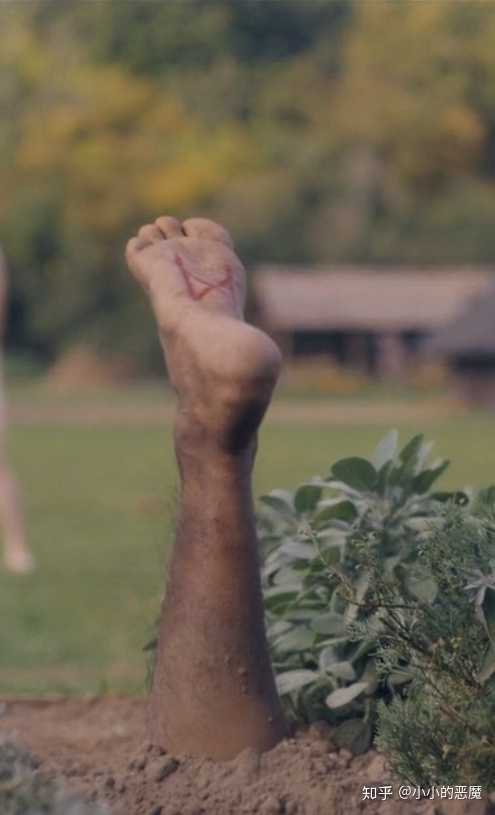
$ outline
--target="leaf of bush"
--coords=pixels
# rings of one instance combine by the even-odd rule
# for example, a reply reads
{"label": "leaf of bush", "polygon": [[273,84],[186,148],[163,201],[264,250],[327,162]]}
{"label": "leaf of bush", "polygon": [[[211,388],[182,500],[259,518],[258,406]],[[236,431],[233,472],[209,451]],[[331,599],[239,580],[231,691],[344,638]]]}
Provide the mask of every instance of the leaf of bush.
{"label": "leaf of bush", "polygon": [[378,475],[377,483],[375,488],[377,493],[380,495],[385,495],[389,480],[390,473],[393,471],[394,460],[388,460],[380,469]]}
{"label": "leaf of bush", "polygon": [[394,458],[397,450],[398,440],[398,431],[394,428],[383,438],[378,443],[372,456],[372,462],[376,470],[379,471],[383,466]]}
{"label": "leaf of bush", "polygon": [[322,488],[317,485],[304,485],[297,490],[295,494],[294,503],[296,511],[300,514],[307,512],[311,512],[316,506],[322,494]]}
{"label": "leaf of bush", "polygon": [[495,672],[495,649],[492,643],[487,651],[483,659],[479,675],[479,680],[483,685]]}
{"label": "leaf of bush", "polygon": [[488,634],[492,643],[495,643],[495,589],[487,586],[481,606]]}
{"label": "leaf of bush", "polygon": [[328,612],[312,620],[310,624],[312,630],[316,633],[327,635],[339,636],[345,633],[346,628],[343,616],[332,612]]}
{"label": "leaf of bush", "polygon": [[311,608],[298,608],[293,610],[292,609],[287,612],[287,618],[291,621],[303,621],[307,622],[312,620],[319,615],[319,609]]}
{"label": "leaf of bush", "polygon": [[378,672],[376,658],[372,657],[368,659],[363,672],[360,677],[360,681],[366,681],[368,686],[366,692],[367,696],[373,695],[377,689],[380,683],[379,673]]}
{"label": "leaf of bush", "polygon": [[280,551],[285,554],[288,555],[295,560],[312,560],[315,556],[316,553],[314,545],[309,543],[305,543],[295,540],[290,540],[280,546]]}
{"label": "leaf of bush", "polygon": [[259,500],[265,505],[279,513],[279,514],[293,516],[293,509],[288,500],[280,496],[272,494],[260,496]]}
{"label": "leaf of bush", "polygon": [[321,552],[321,557],[327,567],[333,568],[339,564],[341,559],[341,553],[340,544],[334,545],[327,545]]}
{"label": "leaf of bush", "polygon": [[424,470],[417,476],[415,478],[413,482],[413,488],[416,493],[421,495],[429,491],[434,482],[441,476],[448,467],[450,463],[449,460],[444,460],[437,466],[431,469]]}
{"label": "leaf of bush", "polygon": [[336,709],[345,706],[364,692],[368,686],[368,682],[357,682],[345,687],[334,690],[327,698],[326,701],[327,706],[331,709]]}
{"label": "leaf of bush", "polygon": [[419,450],[417,458],[418,466],[422,470],[425,466],[427,461],[430,456],[435,445],[433,441],[423,442]]}
{"label": "leaf of bush", "polygon": [[273,588],[278,587],[282,587],[284,591],[290,590],[291,591],[296,590],[301,591],[303,579],[300,571],[293,568],[289,565],[286,566],[282,566],[276,573],[273,579]]}
{"label": "leaf of bush", "polygon": [[274,644],[279,651],[303,651],[312,647],[315,639],[315,634],[303,625],[296,625],[290,630],[279,637]]}
{"label": "leaf of bush", "polygon": [[430,577],[419,578],[411,577],[406,578],[406,585],[409,591],[419,600],[424,603],[431,604],[436,598],[438,591],[438,587],[434,579]]}
{"label": "leaf of bush", "polygon": [[360,659],[365,655],[366,655],[376,647],[374,641],[369,639],[363,639],[358,645],[355,651],[352,656],[352,663]]}
{"label": "leaf of bush", "polygon": [[393,487],[404,487],[404,476],[407,475],[407,467],[403,464],[398,465],[390,467],[388,471],[387,476],[388,484]]}
{"label": "leaf of bush", "polygon": [[278,691],[282,695],[296,691],[319,678],[319,674],[313,671],[307,670],[295,670],[279,674],[276,680]]}
{"label": "leaf of bush", "polygon": [[273,611],[280,607],[284,607],[290,603],[295,601],[299,593],[298,587],[294,588],[286,586],[276,586],[264,591],[264,597],[265,605],[268,610]]}
{"label": "leaf of bush", "polygon": [[334,504],[325,506],[315,517],[311,523],[317,528],[325,526],[329,521],[338,520],[349,522],[354,521],[357,515],[357,511],[353,503],[347,499]]}
{"label": "leaf of bush", "polygon": [[279,619],[274,622],[267,623],[267,630],[269,635],[272,639],[283,634],[287,633],[287,631],[291,629],[291,623],[284,619]]}
{"label": "leaf of bush", "polygon": [[351,682],[357,677],[351,663],[347,661],[341,661],[328,664],[326,668],[327,672],[339,679],[345,682]]}
{"label": "leaf of bush", "polygon": [[351,458],[342,459],[334,464],[331,471],[334,477],[356,490],[371,491],[376,486],[378,475],[375,469],[371,463],[365,459],[357,457],[349,457]]}
{"label": "leaf of bush", "polygon": [[412,673],[405,670],[396,670],[391,673],[388,678],[388,682],[393,688],[400,687],[405,684],[411,681],[413,677]]}
{"label": "leaf of bush", "polygon": [[424,440],[424,434],[418,434],[413,437],[404,447],[400,453],[400,460],[406,465],[414,465],[417,461],[420,450]]}
{"label": "leaf of bush", "polygon": [[338,660],[336,656],[336,648],[332,645],[328,645],[322,649],[319,655],[319,665],[320,671],[324,672],[328,669],[330,665],[336,663]]}
{"label": "leaf of bush", "polygon": [[482,501],[489,505],[493,505],[495,502],[495,484],[487,487],[480,490],[478,494],[478,498]]}
{"label": "leaf of bush", "polygon": [[465,492],[461,491],[456,491],[452,492],[448,491],[438,491],[430,495],[430,498],[441,503],[445,503],[450,502],[457,506],[466,506],[469,502],[469,497]]}
{"label": "leaf of bush", "polygon": [[371,723],[367,722],[362,719],[349,719],[337,727],[332,733],[332,739],[338,748],[350,750],[353,754],[358,755],[366,752],[371,745],[372,737],[372,730]]}

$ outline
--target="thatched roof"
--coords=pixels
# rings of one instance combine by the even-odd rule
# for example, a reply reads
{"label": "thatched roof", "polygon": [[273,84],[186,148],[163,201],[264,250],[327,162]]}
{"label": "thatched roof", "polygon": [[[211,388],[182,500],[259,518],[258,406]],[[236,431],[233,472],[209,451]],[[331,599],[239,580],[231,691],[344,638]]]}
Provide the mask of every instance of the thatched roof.
{"label": "thatched roof", "polygon": [[343,331],[415,331],[429,333],[446,324],[461,311],[470,299],[488,287],[494,278],[494,271],[486,268],[443,270],[415,269],[377,270],[373,268],[340,267],[326,270],[277,268],[264,266],[258,269],[254,278],[254,289],[262,321],[272,331],[308,331],[312,330]]}
{"label": "thatched roof", "polygon": [[486,291],[470,300],[457,318],[449,323],[437,332],[433,336],[425,345],[426,351],[447,356],[495,356],[495,284],[492,284]]}

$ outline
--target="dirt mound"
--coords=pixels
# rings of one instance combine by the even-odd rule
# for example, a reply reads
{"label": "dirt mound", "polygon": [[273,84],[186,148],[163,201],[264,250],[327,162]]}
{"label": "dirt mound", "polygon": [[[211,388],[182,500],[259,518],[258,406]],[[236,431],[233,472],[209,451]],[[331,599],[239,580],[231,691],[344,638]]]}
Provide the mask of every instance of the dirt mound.
{"label": "dirt mound", "polygon": [[[107,796],[116,813],[132,812],[138,815],[268,815],[328,815],[360,812],[361,785],[368,782],[369,775],[384,774],[382,758],[376,755],[354,760],[346,751],[335,752],[329,740],[311,734],[303,738],[286,741],[267,754],[260,755],[251,750],[246,750],[233,761],[221,763],[182,756],[172,757],[145,746],[139,751],[123,773],[115,778],[115,791]],[[124,788],[126,799],[125,808],[118,808]],[[369,807],[366,812],[384,811]]]}
{"label": "dirt mound", "polygon": [[486,815],[494,811],[489,800],[458,800],[446,802],[426,800],[363,800],[363,787],[391,783],[383,757],[374,752],[358,757],[334,748],[328,728],[315,726],[262,755],[247,749],[233,761],[221,763],[178,755],[173,756],[149,746],[145,740],[145,704],[140,700],[97,699],[92,701],[32,702],[7,702],[0,724],[0,731],[8,733],[37,753],[44,769],[62,775],[70,785],[92,799],[109,803],[113,815],[356,815],[363,812],[369,815]]}

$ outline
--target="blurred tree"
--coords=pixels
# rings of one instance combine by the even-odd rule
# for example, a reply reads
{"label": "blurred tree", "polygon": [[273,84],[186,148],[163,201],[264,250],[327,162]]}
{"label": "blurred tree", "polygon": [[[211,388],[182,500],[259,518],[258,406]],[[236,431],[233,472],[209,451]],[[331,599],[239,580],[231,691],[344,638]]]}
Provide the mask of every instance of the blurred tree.
{"label": "blurred tree", "polygon": [[[342,147],[344,179],[342,200],[332,212],[343,228],[342,253],[358,259],[465,260],[487,259],[495,254],[495,241],[486,232],[487,197],[494,201],[487,167],[493,167],[493,119],[495,112],[495,56],[489,45],[495,34],[495,8],[489,4],[443,3],[419,3],[396,0],[392,3],[359,3],[343,56],[343,70],[333,113]],[[463,209],[463,241],[459,241],[459,216]],[[438,231],[439,212],[444,226]],[[332,230],[327,220],[324,231]],[[465,205],[468,190],[470,207]]]}
{"label": "blurred tree", "polygon": [[[152,79],[136,76],[116,65],[94,66],[61,25],[56,28],[51,42],[43,39],[36,24],[26,35],[26,16],[11,16],[11,42],[19,44],[4,61],[16,77],[18,88],[32,61],[37,65],[26,90],[18,95],[16,125],[18,134],[9,167],[4,167],[3,204],[0,213],[16,270],[13,298],[23,302],[23,337],[50,354],[80,334],[116,343],[115,322],[107,319],[116,310],[128,315],[128,302],[137,296],[123,275],[120,261],[126,239],[139,223],[165,210],[185,215],[191,206],[200,206],[214,194],[224,177],[254,170],[259,160],[242,130],[234,121],[222,127],[207,127],[185,107],[176,93],[158,88]],[[147,331],[141,339],[137,336],[117,336],[122,350],[145,351],[151,340]],[[105,337],[111,324],[113,336]]]}
{"label": "blurred tree", "polygon": [[148,359],[156,344],[141,302],[124,273],[121,260],[125,240],[139,224],[161,212],[209,215],[227,221],[246,260],[319,263],[340,260],[356,262],[487,262],[495,257],[495,236],[491,223],[495,200],[495,7],[490,3],[356,2],[349,0],[171,0],[151,3],[146,0],[107,0],[102,4],[73,0],[5,1],[0,6],[3,41],[0,59],[0,232],[14,268],[12,342],[50,358],[83,335],[101,347],[115,347]]}

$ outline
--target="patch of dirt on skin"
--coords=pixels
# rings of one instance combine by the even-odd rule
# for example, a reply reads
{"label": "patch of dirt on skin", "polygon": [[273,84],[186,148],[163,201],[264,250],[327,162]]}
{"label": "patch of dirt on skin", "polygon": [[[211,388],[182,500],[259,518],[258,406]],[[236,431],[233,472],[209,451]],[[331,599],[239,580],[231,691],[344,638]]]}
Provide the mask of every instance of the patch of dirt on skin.
{"label": "patch of dirt on skin", "polygon": [[232,761],[221,763],[178,755],[172,756],[146,743],[146,706],[143,700],[102,698],[93,700],[33,701],[5,700],[1,707],[0,734],[9,736],[35,753],[41,761],[43,770],[63,777],[70,788],[109,805],[113,815],[358,815],[487,815],[494,810],[489,801],[453,801],[446,804],[432,801],[362,800],[362,786],[389,782],[383,757],[374,752],[354,758],[344,750],[336,751],[331,741],[331,731],[324,726],[315,726],[262,755],[248,749]]}

